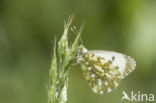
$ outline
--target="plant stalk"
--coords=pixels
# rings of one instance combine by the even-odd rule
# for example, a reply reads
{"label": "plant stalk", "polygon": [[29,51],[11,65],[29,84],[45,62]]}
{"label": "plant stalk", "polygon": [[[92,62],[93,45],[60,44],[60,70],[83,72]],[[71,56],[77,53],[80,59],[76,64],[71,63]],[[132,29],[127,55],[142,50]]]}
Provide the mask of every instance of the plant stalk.
{"label": "plant stalk", "polygon": [[68,40],[69,29],[73,19],[73,16],[70,16],[67,22],[67,24],[65,21],[64,28],[64,32],[60,40],[59,40],[57,44],[55,40],[55,42],[53,50],[53,55],[51,65],[51,67],[49,72],[50,82],[48,93],[48,103],[66,103],[67,101],[67,92],[68,84],[69,70],[73,62],[76,58],[77,48],[79,43],[79,39],[81,32],[82,29],[79,30],[79,32],[75,29],[77,28],[72,29],[73,32],[77,34],[77,36],[72,44],[73,45],[69,45]]}

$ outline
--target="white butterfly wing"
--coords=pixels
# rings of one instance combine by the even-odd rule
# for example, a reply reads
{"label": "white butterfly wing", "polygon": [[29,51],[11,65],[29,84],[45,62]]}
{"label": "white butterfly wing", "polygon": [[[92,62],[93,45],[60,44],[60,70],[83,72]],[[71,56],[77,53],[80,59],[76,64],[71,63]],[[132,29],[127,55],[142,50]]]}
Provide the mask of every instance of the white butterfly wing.
{"label": "white butterfly wing", "polygon": [[118,66],[119,68],[119,70],[122,76],[124,77],[128,75],[134,70],[136,66],[136,62],[132,57],[125,55],[124,54],[112,51],[97,50],[91,50],[93,51],[88,51],[88,53],[94,54],[104,58],[107,60],[108,60],[112,61],[112,65],[114,66]]}
{"label": "white butterfly wing", "polygon": [[89,51],[85,53],[82,62],[82,70],[85,77],[88,81],[94,93],[102,94],[104,93],[108,93],[115,89],[119,84],[122,79],[132,72],[135,68],[136,64],[134,59],[130,57],[123,54],[111,51],[107,51],[98,50],[94,51]]}

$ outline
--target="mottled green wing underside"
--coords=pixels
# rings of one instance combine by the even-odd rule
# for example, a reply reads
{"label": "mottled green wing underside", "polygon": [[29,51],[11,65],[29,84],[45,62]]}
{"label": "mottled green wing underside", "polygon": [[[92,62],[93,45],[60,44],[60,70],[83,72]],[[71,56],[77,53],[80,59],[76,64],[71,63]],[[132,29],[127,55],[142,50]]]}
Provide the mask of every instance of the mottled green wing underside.
{"label": "mottled green wing underside", "polygon": [[111,91],[117,87],[122,79],[123,79],[132,72],[135,68],[136,64],[134,59],[129,56],[127,56],[123,54],[115,52],[109,51],[89,51],[84,54],[82,62],[82,71],[85,76],[85,77],[88,81],[90,86],[92,89],[94,93],[102,94],[111,92]]}

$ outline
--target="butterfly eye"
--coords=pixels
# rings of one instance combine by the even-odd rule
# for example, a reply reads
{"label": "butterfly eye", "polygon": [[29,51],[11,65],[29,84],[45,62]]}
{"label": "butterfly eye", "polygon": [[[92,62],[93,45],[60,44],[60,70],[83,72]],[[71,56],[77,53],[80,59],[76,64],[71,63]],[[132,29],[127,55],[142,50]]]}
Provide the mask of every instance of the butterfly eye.
{"label": "butterfly eye", "polygon": [[82,51],[83,53],[84,48],[82,47],[80,47],[80,51]]}

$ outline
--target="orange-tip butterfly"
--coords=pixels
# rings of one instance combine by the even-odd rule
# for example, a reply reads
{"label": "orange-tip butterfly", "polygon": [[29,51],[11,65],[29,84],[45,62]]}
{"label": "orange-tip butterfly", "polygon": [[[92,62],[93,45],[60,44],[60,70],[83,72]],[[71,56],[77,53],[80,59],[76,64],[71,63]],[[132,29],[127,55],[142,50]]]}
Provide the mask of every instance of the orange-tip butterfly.
{"label": "orange-tip butterfly", "polygon": [[127,56],[123,54],[112,51],[97,50],[89,51],[83,46],[79,46],[78,51],[77,62],[81,64],[82,71],[85,77],[89,83],[90,87],[91,87],[93,92],[99,94],[109,93],[117,87],[122,79],[123,79],[128,75],[135,69],[136,63],[134,59],[129,56]]}

